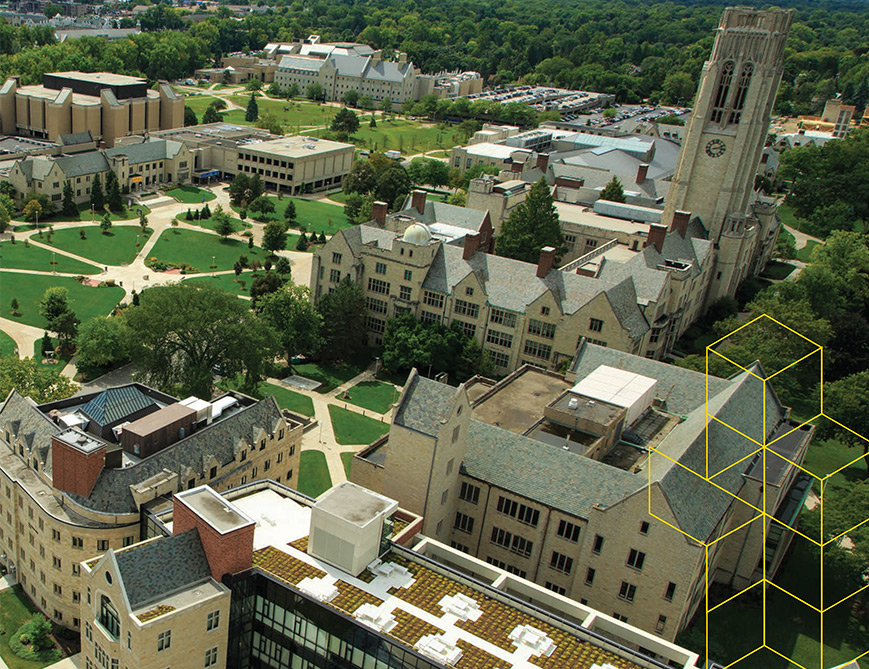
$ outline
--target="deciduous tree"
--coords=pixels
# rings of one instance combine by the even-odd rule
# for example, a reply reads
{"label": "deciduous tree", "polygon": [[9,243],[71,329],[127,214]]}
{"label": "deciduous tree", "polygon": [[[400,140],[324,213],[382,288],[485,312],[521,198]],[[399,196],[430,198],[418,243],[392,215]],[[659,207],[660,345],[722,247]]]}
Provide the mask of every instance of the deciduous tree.
{"label": "deciduous tree", "polygon": [[256,307],[269,324],[276,330],[288,364],[295,355],[316,353],[320,346],[320,332],[323,320],[321,315],[310,302],[308,288],[304,286],[284,285],[280,290],[261,297]]}
{"label": "deciduous tree", "polygon": [[365,345],[365,340],[367,309],[364,294],[361,288],[351,280],[349,276],[345,276],[338,284],[333,292],[322,295],[316,307],[322,317],[323,326],[321,330],[322,342],[321,355],[325,360],[352,359]]}

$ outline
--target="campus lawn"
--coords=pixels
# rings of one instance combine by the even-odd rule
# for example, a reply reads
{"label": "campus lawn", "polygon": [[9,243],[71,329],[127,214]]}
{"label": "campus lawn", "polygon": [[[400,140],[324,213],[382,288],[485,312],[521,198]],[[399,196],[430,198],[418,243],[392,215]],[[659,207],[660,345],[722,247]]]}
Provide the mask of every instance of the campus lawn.
{"label": "campus lawn", "polygon": [[[291,228],[300,229],[303,225],[307,232],[323,233],[330,235],[351,225],[346,216],[342,206],[307,199],[295,198],[284,196],[281,200],[274,196],[267,196],[275,206],[275,212],[262,217],[257,214],[259,222],[267,222],[271,220],[285,220],[285,210],[290,201],[295,202],[296,218],[291,224]],[[287,248],[293,249],[298,238],[298,235],[290,235],[295,239],[288,238]],[[253,217],[255,213],[249,211],[248,216]],[[237,206],[232,209],[238,211]]]}
{"label": "campus lawn", "polygon": [[300,468],[298,476],[298,491],[311,497],[316,498],[331,487],[332,483],[325,454],[319,451],[308,450],[300,453]]}
{"label": "campus lawn", "polygon": [[[177,220],[186,224],[201,227],[215,231],[215,225],[213,217],[202,219],[186,220],[186,211],[175,216]],[[236,217],[230,217],[230,221],[232,224],[233,232],[239,232],[247,228],[253,227],[251,223],[244,221]]]}
{"label": "campus lawn", "polygon": [[1,330],[0,331],[0,356],[5,355],[13,355],[17,348],[17,345],[14,339],[9,335]]}
{"label": "campus lawn", "polygon": [[312,399],[305,395],[282,387],[277,385],[265,382],[260,385],[259,390],[264,396],[273,395],[281,408],[310,417],[315,413]]}
{"label": "campus lawn", "polygon": [[776,261],[771,261],[761,274],[763,277],[775,280],[783,280],[793,272],[797,268],[793,265],[788,263]]}
{"label": "campus lawn", "polygon": [[[257,102],[259,114],[273,113],[289,134],[297,133],[300,128],[307,126],[329,126],[339,108],[335,107],[297,100],[271,100],[257,97]],[[244,114],[250,99],[250,93],[229,96],[230,100],[242,108],[238,110],[233,110],[224,114],[224,120],[229,122],[252,125],[244,120]],[[236,117],[240,117],[241,121],[236,121]]]}
{"label": "campus lawn", "polygon": [[[46,324],[44,319],[38,312],[40,302],[47,288],[54,286],[61,286],[67,288],[71,308],[82,323],[93,317],[108,315],[124,295],[124,289],[117,286],[86,287],[71,277],[61,277],[50,275],[16,274],[14,282],[4,282],[3,295],[3,303],[0,308],[3,317],[43,329]],[[14,297],[19,303],[19,316],[12,315],[9,304]]]}
{"label": "campus lawn", "polygon": [[33,617],[37,610],[22,592],[19,585],[0,592],[0,627],[3,631],[0,635],[0,656],[10,669],[40,669],[53,663],[51,662],[41,662],[22,659],[13,653],[8,644],[8,639]]}
{"label": "campus lawn", "polygon": [[344,469],[346,478],[350,480],[352,461],[354,454],[355,456],[355,451],[349,451],[340,453],[340,455]]}
{"label": "campus lawn", "polygon": [[342,204],[346,204],[348,196],[348,194],[343,191],[335,191],[337,192],[327,193],[327,197],[331,200],[342,203]]}
{"label": "campus lawn", "polygon": [[217,271],[232,269],[239,256],[246,255],[250,261],[257,260],[264,262],[269,253],[258,247],[248,248],[247,242],[236,239],[223,239],[214,234],[181,229],[167,229],[162,234],[149,254],[148,261],[154,259],[170,263],[187,263],[197,270],[188,273],[207,272],[211,269],[212,257]]}
{"label": "campus lawn", "polygon": [[367,363],[363,362],[359,364],[352,363],[336,364],[308,363],[290,366],[293,374],[320,381],[321,385],[316,391],[320,393],[327,393],[358,375],[364,370]]}
{"label": "campus lawn", "polygon": [[[49,217],[39,219],[39,227],[45,229],[51,224],[65,222],[99,222],[105,212],[97,211],[92,214],[89,204],[78,204],[79,215],[73,217],[64,215],[59,212]],[[131,207],[125,207],[122,212],[110,212],[111,221],[124,221],[139,218],[139,209],[147,216],[151,211],[146,205],[136,204]],[[36,223],[27,223],[23,215],[12,218],[16,222],[26,223],[25,225],[18,225],[13,228],[14,232],[36,229]]]}
{"label": "campus lawn", "polygon": [[[54,229],[50,245],[89,259],[102,265],[123,265],[131,263],[152,234],[151,229],[143,236],[140,227],[133,225],[114,225],[107,234],[103,234],[98,227],[91,226]],[[49,244],[46,235],[35,239],[39,242]],[[85,230],[86,238],[81,240],[80,230]]]}
{"label": "campus lawn", "polygon": [[189,106],[196,114],[201,123],[202,116],[206,110],[212,103],[218,99],[216,96],[206,93],[185,93],[186,96],[184,100],[185,106]]}
{"label": "campus lawn", "polygon": [[[42,339],[41,337],[34,340],[33,354],[33,358],[40,361],[51,360],[57,360],[62,362],[45,364],[57,364],[59,369],[62,369],[66,364],[72,358],[73,354],[69,352],[57,357],[52,356],[52,357],[43,356],[42,351]],[[58,338],[52,338],[52,344],[56,350],[59,343]]]}
{"label": "campus lawn", "polygon": [[823,245],[822,243],[811,240],[808,240],[806,246],[797,251],[797,259],[803,262],[808,263],[812,262],[812,253],[815,247]]}
{"label": "campus lawn", "polygon": [[255,278],[263,274],[263,271],[246,271],[237,277],[234,273],[220,274],[213,276],[199,276],[186,279],[189,282],[213,285],[229,292],[239,295],[249,295],[250,288]]}
{"label": "campus lawn", "polygon": [[337,398],[350,403],[382,414],[386,413],[397,398],[400,391],[390,384],[374,381],[362,381]]}
{"label": "campus lawn", "polygon": [[[448,150],[457,145],[465,143],[465,135],[460,131],[400,118],[378,119],[376,128],[370,128],[368,124],[368,116],[360,113],[360,127],[348,140],[358,147],[376,151],[397,150],[406,155],[428,152],[436,149]],[[315,136],[323,136],[325,130],[314,130],[303,133]]]}
{"label": "campus lawn", "polygon": [[371,443],[389,431],[389,424],[362,415],[353,411],[333,405],[329,405],[330,416],[337,443],[344,445],[365,445]]}
{"label": "campus lawn", "polygon": [[198,204],[216,199],[216,195],[210,191],[192,186],[181,186],[165,192],[165,194],[183,203],[194,204]]}
{"label": "campus lawn", "polygon": [[[7,240],[6,242],[0,242],[0,268],[38,270],[48,272],[53,270],[61,273],[80,274],[96,274],[102,271],[99,267],[44,249],[32,244],[25,245],[23,241],[18,241],[13,244]],[[53,254],[56,265],[51,265]]]}

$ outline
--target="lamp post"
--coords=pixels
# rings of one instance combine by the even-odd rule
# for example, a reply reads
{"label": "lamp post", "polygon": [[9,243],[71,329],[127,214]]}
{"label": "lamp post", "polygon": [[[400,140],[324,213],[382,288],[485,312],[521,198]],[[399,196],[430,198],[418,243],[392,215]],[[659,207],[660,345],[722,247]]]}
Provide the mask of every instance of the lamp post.
{"label": "lamp post", "polygon": [[213,277],[215,276],[216,266],[215,257],[213,254],[212,259],[212,266],[211,264],[212,271],[212,275]]}

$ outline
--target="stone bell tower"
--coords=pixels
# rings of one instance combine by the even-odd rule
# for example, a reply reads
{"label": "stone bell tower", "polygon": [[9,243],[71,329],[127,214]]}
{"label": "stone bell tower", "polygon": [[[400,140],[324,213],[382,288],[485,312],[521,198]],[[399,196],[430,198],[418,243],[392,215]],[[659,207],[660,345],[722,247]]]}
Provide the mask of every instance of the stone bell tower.
{"label": "stone bell tower", "polygon": [[746,7],[729,7],[723,12],[710,58],[704,65],[697,96],[662,219],[669,224],[676,211],[686,211],[701,220],[718,249],[723,266],[714,270],[707,303],[735,291],[739,281],[758,266],[757,260],[774,241],[775,231],[757,221],[753,211],[755,202],[754,179],[768,131],[770,116],[783,70],[784,48],[793,18],[793,10],[758,10]]}

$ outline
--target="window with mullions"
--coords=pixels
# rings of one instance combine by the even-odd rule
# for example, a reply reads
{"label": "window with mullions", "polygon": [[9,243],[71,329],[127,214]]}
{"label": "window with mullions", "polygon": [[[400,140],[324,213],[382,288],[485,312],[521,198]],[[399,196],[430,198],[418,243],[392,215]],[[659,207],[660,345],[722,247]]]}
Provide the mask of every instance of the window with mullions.
{"label": "window with mullions", "polygon": [[750,83],[753,72],[753,63],[746,63],[743,66],[737,86],[733,107],[730,116],[730,123],[739,123]]}
{"label": "window with mullions", "polygon": [[119,632],[120,628],[119,621],[119,617],[117,611],[107,596],[103,595],[101,599],[100,616],[99,621],[102,626],[110,635],[116,639],[119,637]]}
{"label": "window with mullions", "polygon": [[717,123],[722,120],[734,73],[734,62],[728,61],[723,64],[718,87],[713,102],[710,120]]}

